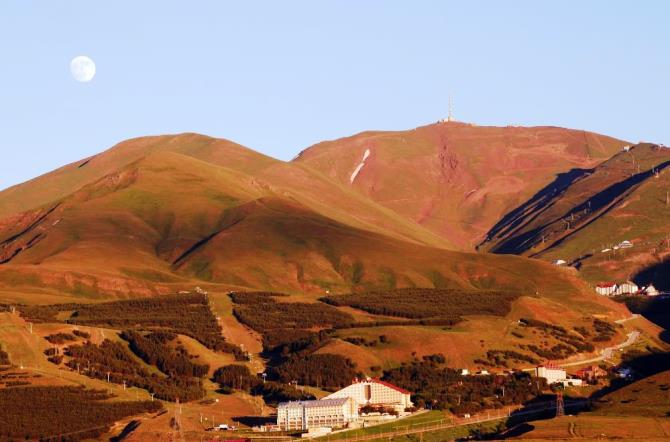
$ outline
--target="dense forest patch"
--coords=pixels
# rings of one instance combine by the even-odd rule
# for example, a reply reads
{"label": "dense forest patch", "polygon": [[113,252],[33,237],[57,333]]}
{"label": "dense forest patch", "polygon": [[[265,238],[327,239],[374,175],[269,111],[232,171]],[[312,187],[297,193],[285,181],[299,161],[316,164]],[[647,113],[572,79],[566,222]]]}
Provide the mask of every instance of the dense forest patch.
{"label": "dense forest patch", "polygon": [[353,319],[349,314],[342,312],[331,306],[322,303],[282,302],[277,302],[274,297],[281,296],[273,293],[257,292],[247,292],[243,293],[231,293],[230,297],[235,304],[234,313],[239,321],[260,332],[275,329],[293,329],[330,328],[351,323]]}
{"label": "dense forest patch", "polygon": [[350,306],[374,314],[399,317],[411,319],[449,318],[457,322],[464,315],[485,315],[504,316],[510,312],[512,302],[519,297],[520,293],[501,291],[450,289],[409,288],[402,289],[322,297],[322,301],[335,306]]}
{"label": "dense forest patch", "polygon": [[255,396],[262,396],[266,404],[275,405],[281,402],[300,400],[307,400],[314,399],[314,396],[299,390],[291,385],[283,384],[273,381],[260,379],[257,375],[252,374],[246,366],[231,364],[217,369],[214,374],[213,380],[221,386],[221,392],[225,393],[229,393],[233,390],[238,390],[245,391]]}
{"label": "dense forest patch", "polygon": [[487,408],[499,408],[505,405],[523,403],[532,399],[547,385],[544,379],[532,379],[528,373],[519,373],[509,376],[490,375],[478,376],[462,376],[458,370],[443,367],[430,358],[426,358],[422,361],[416,361],[411,364],[385,371],[382,379],[413,392],[413,401],[415,405],[421,407],[428,404],[437,409],[447,409],[454,413],[472,413]]}
{"label": "dense forest patch", "polygon": [[209,307],[207,295],[194,293],[190,294],[169,295],[116,301],[94,304],[65,304],[18,306],[21,313],[26,319],[37,322],[58,322],[57,315],[62,312],[69,312],[70,316],[64,321],[73,324],[123,329],[160,329],[189,336],[197,340],[210,349],[231,353],[239,360],[245,360],[246,356],[239,347],[225,341],[221,334],[221,329]]}
{"label": "dense forest patch", "polygon": [[55,334],[45,336],[44,339],[53,344],[61,345],[67,342],[76,341],[77,337],[73,334],[65,333],[60,332]]}
{"label": "dense forest patch", "polygon": [[268,374],[272,377],[284,383],[295,381],[303,385],[309,385],[329,389],[344,387],[350,384],[357,375],[355,364],[344,356],[324,353],[325,354],[292,355],[281,364],[268,370]]}
{"label": "dense forest patch", "polygon": [[151,333],[144,335],[135,331],[125,331],[120,334],[123,339],[129,342],[130,349],[145,362],[150,365],[154,365],[162,372],[170,377],[197,377],[201,378],[207,375],[209,371],[209,366],[205,364],[199,364],[192,362],[193,356],[189,355],[185,348],[180,345],[174,348],[169,344],[178,337],[174,334],[160,331]]}
{"label": "dense forest patch", "polygon": [[113,397],[106,392],[86,389],[78,387],[26,387],[0,389],[0,439],[5,440],[22,439],[29,440],[66,440],[71,441],[96,438],[105,433],[114,422],[129,416],[147,412],[157,412],[163,408],[159,401],[125,402],[110,402],[105,400]]}
{"label": "dense forest patch", "polygon": [[[70,345],[65,354],[71,358],[66,365],[72,369],[90,377],[105,380],[109,377],[110,382],[141,388],[153,393],[158,399],[174,401],[178,398],[183,402],[202,398],[205,394],[201,379],[194,377],[175,374],[171,376],[163,376],[148,372],[143,366],[136,361],[132,354],[122,343],[109,340],[105,340],[99,345],[88,342],[81,345]],[[165,362],[167,367],[173,367],[177,364],[171,360]]]}
{"label": "dense forest patch", "polygon": [[324,331],[337,327],[343,327],[353,323],[353,319],[350,315],[324,303],[277,302],[276,297],[283,297],[287,295],[267,292],[231,292],[229,295],[234,304],[233,313],[240,322],[259,332],[263,337],[264,351],[271,353],[282,353],[295,352],[315,345],[328,339]]}
{"label": "dense forest patch", "polygon": [[335,328],[351,326],[354,322],[350,315],[324,303],[299,303],[277,302],[276,298],[287,295],[264,292],[241,292],[228,294],[235,305],[233,312],[238,320],[259,332],[263,337],[263,349],[270,357],[270,366],[266,372],[271,380],[287,383],[295,380],[302,384],[330,388],[334,388],[346,385],[356,376],[355,365],[348,359],[339,355],[313,353],[332,339],[330,335]]}

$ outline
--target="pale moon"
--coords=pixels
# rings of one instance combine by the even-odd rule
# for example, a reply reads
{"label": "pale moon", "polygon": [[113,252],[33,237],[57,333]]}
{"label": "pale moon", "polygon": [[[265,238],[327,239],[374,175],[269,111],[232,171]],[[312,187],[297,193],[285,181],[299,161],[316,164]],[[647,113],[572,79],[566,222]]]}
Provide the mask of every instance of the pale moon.
{"label": "pale moon", "polygon": [[92,59],[86,56],[76,56],[70,63],[70,70],[73,77],[76,81],[81,82],[88,82],[92,80],[95,75],[96,71],[96,66]]}

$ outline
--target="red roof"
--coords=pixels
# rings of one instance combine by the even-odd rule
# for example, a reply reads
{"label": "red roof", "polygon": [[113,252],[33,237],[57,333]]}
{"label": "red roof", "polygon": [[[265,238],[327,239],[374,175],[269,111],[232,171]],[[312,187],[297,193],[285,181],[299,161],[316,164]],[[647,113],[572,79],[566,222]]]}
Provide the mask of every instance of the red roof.
{"label": "red roof", "polygon": [[597,366],[592,365],[590,366],[584,367],[579,369],[576,373],[579,374],[585,374],[591,372],[595,372],[600,371],[606,371]]}
{"label": "red roof", "polygon": [[540,366],[540,368],[543,367],[548,369],[557,370],[562,370],[562,367],[561,367],[555,363],[552,362],[548,362],[542,366]]}
{"label": "red roof", "polygon": [[597,286],[597,287],[602,288],[606,288],[615,287],[616,285],[616,283],[612,282],[609,282],[605,283],[599,283]]}
{"label": "red roof", "polygon": [[381,380],[377,378],[368,378],[362,379],[354,378],[353,383],[371,382],[379,384],[387,387],[397,391],[403,394],[410,394],[412,393],[408,391],[392,384]]}
{"label": "red roof", "polygon": [[403,394],[411,394],[410,392],[406,390],[387,382],[377,379],[372,379],[373,382],[383,385],[387,387],[395,390]]}

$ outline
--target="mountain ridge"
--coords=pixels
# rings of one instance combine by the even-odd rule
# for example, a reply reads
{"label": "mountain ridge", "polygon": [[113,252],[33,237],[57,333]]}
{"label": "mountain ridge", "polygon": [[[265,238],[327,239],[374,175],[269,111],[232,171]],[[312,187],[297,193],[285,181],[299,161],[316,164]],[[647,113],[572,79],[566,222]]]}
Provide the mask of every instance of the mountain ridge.
{"label": "mountain ridge", "polygon": [[[124,141],[101,153],[70,164],[0,194],[0,257],[5,262],[0,269],[8,286],[23,274],[29,281],[40,267],[61,281],[56,285],[89,292],[101,281],[108,280],[105,286],[119,284],[118,294],[138,286],[143,293],[170,291],[170,284],[223,283],[233,287],[267,289],[276,286],[291,291],[351,290],[357,285],[371,287],[391,278],[397,286],[436,285],[436,278],[458,286],[470,284],[461,269],[454,272],[456,261],[471,262],[476,275],[480,265],[503,269],[511,259],[462,254],[450,240],[392,208],[375,201],[318,167],[301,161],[282,162],[230,141],[189,133],[144,137]],[[536,129],[513,128],[512,149],[519,138],[527,140]],[[552,128],[550,137],[572,137],[581,132]],[[456,122],[459,129],[508,132],[508,128],[480,128]],[[247,256],[234,273],[235,258],[227,251],[236,249],[238,256]],[[409,132],[433,131],[436,124]],[[372,131],[375,136],[395,136],[382,131]],[[365,276],[351,277],[362,266]],[[449,157],[436,157],[448,167]],[[247,255],[246,250],[258,250],[258,256]],[[451,128],[451,123],[440,125],[439,129]],[[606,137],[607,143],[623,143]],[[363,161],[375,159],[375,152]],[[17,213],[16,207],[30,208]],[[423,146],[432,153],[433,145]]]}

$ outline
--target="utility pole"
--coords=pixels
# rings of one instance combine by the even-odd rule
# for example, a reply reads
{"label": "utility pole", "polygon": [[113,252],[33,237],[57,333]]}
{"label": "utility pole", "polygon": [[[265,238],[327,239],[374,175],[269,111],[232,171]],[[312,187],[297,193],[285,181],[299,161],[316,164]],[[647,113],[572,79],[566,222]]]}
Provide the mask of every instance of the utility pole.
{"label": "utility pole", "polygon": [[173,420],[173,431],[171,435],[170,440],[175,441],[184,441],[183,431],[181,424],[181,407],[180,403],[179,398],[176,398],[175,409]]}
{"label": "utility pole", "polygon": [[560,417],[565,415],[564,407],[564,403],[562,391],[557,393],[556,402],[556,417]]}

